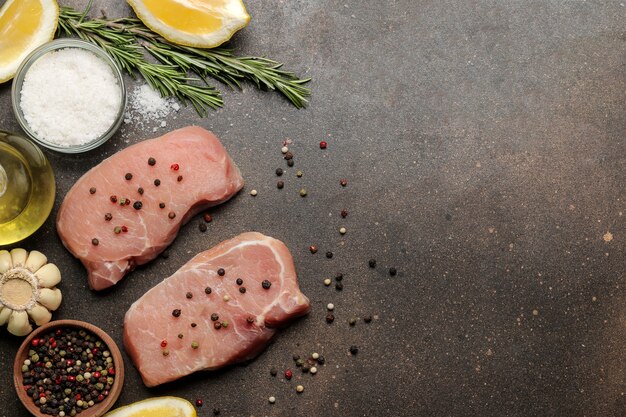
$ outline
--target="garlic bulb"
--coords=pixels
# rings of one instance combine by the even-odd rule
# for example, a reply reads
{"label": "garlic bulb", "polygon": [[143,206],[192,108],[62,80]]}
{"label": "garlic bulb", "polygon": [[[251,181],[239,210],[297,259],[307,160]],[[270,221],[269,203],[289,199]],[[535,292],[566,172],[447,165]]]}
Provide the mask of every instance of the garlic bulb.
{"label": "garlic bulb", "polygon": [[51,311],[55,311],[60,305],[62,300],[61,291],[55,287],[61,280],[61,275],[59,270],[54,264],[48,263],[45,255],[37,251],[28,252],[20,247],[9,251],[0,249],[0,325],[8,324],[8,331],[17,336],[24,336],[30,333],[33,329],[31,322],[38,326],[51,321]]}

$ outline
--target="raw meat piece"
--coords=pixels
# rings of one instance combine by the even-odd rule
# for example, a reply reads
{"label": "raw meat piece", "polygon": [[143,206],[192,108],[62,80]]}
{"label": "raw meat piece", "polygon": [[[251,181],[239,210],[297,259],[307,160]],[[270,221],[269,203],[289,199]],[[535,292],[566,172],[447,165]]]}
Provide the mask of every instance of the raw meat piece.
{"label": "raw meat piece", "polygon": [[[166,134],[158,138],[144,141],[129,147],[113,155],[83,175],[69,191],[60,208],[57,219],[57,231],[67,249],[82,262],[88,271],[89,284],[92,289],[101,290],[114,285],[130,270],[153,259],[173,241],[182,225],[200,211],[228,200],[243,187],[243,180],[237,168],[216,136],[201,127],[186,127]],[[149,158],[154,158],[155,164],[150,164]],[[127,199],[127,205],[120,204]]]}
{"label": "raw meat piece", "polygon": [[[147,386],[151,387],[171,381],[200,370],[211,370],[250,359],[258,354],[276,332],[275,328],[307,313],[310,307],[309,301],[299,289],[294,265],[290,252],[282,242],[258,233],[251,232],[239,235],[197,255],[171,276],[151,289],[130,307],[124,319],[124,345]],[[266,280],[272,285],[267,288],[262,284]],[[240,286],[237,282],[238,277],[243,281]],[[225,274],[220,277],[221,268]],[[245,288],[244,294],[239,288]],[[217,322],[221,328],[215,328]]]}

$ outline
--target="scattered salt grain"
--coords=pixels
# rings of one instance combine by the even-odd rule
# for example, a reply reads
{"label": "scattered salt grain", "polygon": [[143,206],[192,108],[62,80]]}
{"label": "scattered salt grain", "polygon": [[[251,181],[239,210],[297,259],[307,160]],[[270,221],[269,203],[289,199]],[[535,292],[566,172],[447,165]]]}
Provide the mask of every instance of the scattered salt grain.
{"label": "scattered salt grain", "polygon": [[64,48],[44,55],[33,63],[26,73],[20,94],[20,106],[28,125],[37,137],[62,147],[82,145],[94,140],[106,133],[114,124],[122,103],[120,86],[112,69],[107,63],[92,52],[76,48]]}
{"label": "scattered salt grain", "polygon": [[134,88],[129,96],[129,104],[125,116],[124,122],[127,124],[132,123],[136,124],[139,128],[143,128],[158,121],[158,126],[154,126],[152,130],[155,132],[159,127],[164,128],[167,126],[167,122],[163,119],[167,117],[173,112],[179,112],[180,106],[174,98],[162,98],[159,93],[147,84],[143,84]]}

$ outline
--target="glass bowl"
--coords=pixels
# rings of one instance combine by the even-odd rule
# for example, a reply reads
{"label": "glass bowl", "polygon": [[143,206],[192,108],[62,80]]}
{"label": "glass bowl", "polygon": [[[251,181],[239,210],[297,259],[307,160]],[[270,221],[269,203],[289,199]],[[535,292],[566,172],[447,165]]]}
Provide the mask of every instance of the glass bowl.
{"label": "glass bowl", "polygon": [[[64,153],[80,153],[94,149],[107,141],[118,129],[123,121],[127,98],[122,74],[118,66],[110,56],[102,49],[88,42],[77,39],[65,38],[67,39],[58,39],[47,43],[37,48],[29,54],[21,64],[18,69],[12,85],[12,104],[15,115],[21,127],[29,137],[39,144],[49,149]],[[40,58],[48,53],[63,49],[82,49],[93,53],[110,66],[118,83],[121,101],[119,109],[113,124],[100,136],[84,144],[65,146],[50,142],[39,136],[31,128],[25,118],[21,106],[21,92],[25,77],[31,66]],[[94,107],[93,112],[97,112],[100,110]]]}

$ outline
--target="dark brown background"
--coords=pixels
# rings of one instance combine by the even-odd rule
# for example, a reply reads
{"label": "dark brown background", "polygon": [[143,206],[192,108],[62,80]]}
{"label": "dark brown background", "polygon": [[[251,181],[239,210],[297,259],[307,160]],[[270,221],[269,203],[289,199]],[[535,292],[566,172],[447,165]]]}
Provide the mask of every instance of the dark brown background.
{"label": "dark brown background", "polygon": [[[252,23],[230,43],[241,53],[274,57],[303,76],[312,76],[313,97],[309,109],[298,112],[278,95],[259,92],[247,85],[243,92],[225,90],[225,107],[200,120],[190,108],[168,120],[168,129],[197,123],[218,133],[247,180],[245,192],[216,210],[207,234],[199,233],[197,218],[184,228],[169,251],[170,256],[138,269],[105,295],[88,291],[82,266],[65,251],[55,233],[53,219],[66,191],[85,171],[130,142],[153,136],[151,126],[142,130],[128,124],[99,150],[75,157],[48,152],[59,185],[55,210],[45,226],[22,246],[45,252],[63,271],[64,304],[54,317],[83,319],[97,324],[121,342],[123,314],[131,303],[198,252],[242,231],[257,230],[284,240],[293,251],[303,288],[314,304],[310,315],[284,331],[260,357],[247,366],[205,374],[156,390],[145,389],[130,362],[120,405],[161,393],[206,401],[198,415],[208,417],[216,406],[227,416],[626,416],[626,306],[624,260],[626,246],[625,217],[626,4],[619,1],[459,1],[395,0],[303,1],[247,1]],[[26,416],[12,389],[10,366],[20,340],[0,330],[0,417]],[[269,376],[270,367],[292,367],[291,354],[323,353],[328,361],[315,377],[298,373],[291,382]],[[284,139],[293,138],[296,167],[287,173],[285,190],[276,190],[274,168],[284,165],[278,148]],[[0,86],[0,129],[20,131],[10,107],[10,84]],[[130,12],[124,2],[95,1],[94,12],[103,9],[108,16],[127,16]],[[340,293],[322,285],[323,278],[343,271],[345,290]],[[349,316],[379,315],[371,325],[347,326]],[[331,327],[323,321],[327,302],[337,305],[337,320]],[[373,272],[365,263],[374,256],[381,267]],[[310,192],[305,200],[296,195],[302,183]],[[346,353],[353,343],[361,348],[356,358]],[[384,268],[394,266],[401,272],[390,279]],[[345,222],[337,215],[344,206],[351,212]],[[311,243],[321,248],[315,257],[306,250]],[[317,142],[328,139],[329,149],[320,152]],[[307,387],[302,396],[294,393],[297,382]],[[343,176],[350,182],[344,190],[337,183]],[[327,249],[336,252],[332,261],[322,255]],[[349,229],[343,238],[336,231],[343,224]],[[82,8],[87,1],[62,1]],[[255,199],[247,194],[253,187],[260,191]],[[275,406],[267,403],[269,395],[278,397]],[[295,169],[304,171],[303,179],[295,179]],[[607,231],[614,236],[609,243],[602,239]]]}

